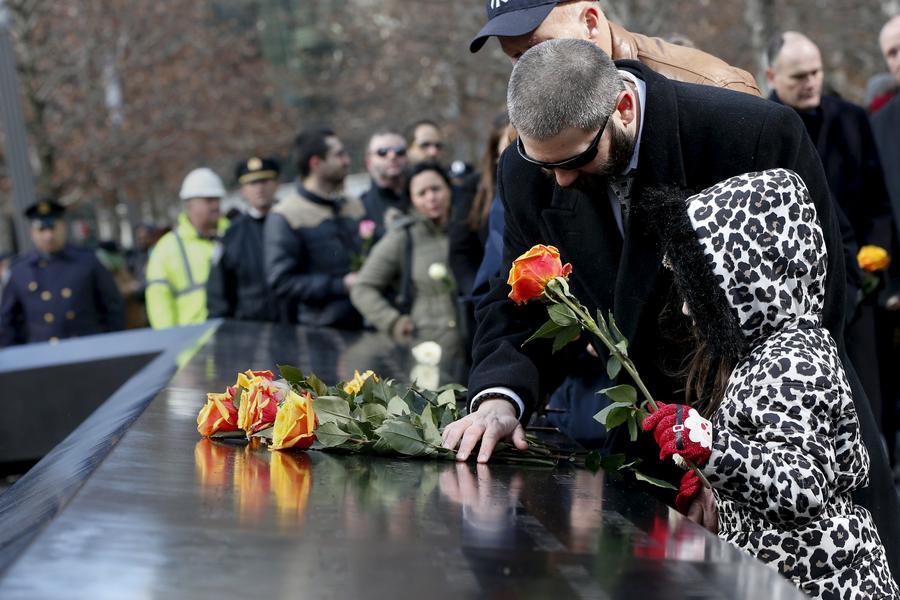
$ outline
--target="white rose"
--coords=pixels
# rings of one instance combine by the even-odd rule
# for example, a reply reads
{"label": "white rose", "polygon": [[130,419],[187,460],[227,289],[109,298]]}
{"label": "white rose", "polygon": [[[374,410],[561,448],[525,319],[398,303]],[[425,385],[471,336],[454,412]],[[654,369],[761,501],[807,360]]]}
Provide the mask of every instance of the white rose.
{"label": "white rose", "polygon": [[435,281],[442,281],[446,279],[448,275],[447,267],[443,263],[435,262],[430,265],[428,269],[428,274],[429,278]]}
{"label": "white rose", "polygon": [[411,350],[414,360],[419,364],[434,366],[439,365],[442,354],[442,349],[440,345],[433,341],[425,341],[411,348]]}

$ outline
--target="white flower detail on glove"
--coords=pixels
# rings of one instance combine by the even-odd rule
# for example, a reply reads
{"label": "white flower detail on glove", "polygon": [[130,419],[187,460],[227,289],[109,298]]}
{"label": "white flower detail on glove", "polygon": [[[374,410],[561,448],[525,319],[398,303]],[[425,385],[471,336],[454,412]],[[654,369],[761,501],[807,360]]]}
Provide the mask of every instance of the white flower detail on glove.
{"label": "white flower detail on glove", "polygon": [[712,445],[712,425],[710,421],[702,417],[697,410],[690,408],[688,412],[688,416],[684,421],[684,427],[688,435],[690,441],[697,443],[704,448],[711,449]]}

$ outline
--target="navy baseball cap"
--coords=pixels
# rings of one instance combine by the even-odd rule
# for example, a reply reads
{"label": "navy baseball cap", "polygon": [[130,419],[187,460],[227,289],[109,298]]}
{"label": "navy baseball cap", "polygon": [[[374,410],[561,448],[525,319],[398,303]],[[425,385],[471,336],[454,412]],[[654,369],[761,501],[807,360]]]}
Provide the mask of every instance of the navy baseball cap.
{"label": "navy baseball cap", "polygon": [[536,29],[553,9],[559,0],[486,0],[486,10],[488,21],[470,44],[470,52],[477,53],[491,36],[519,36],[530,32]]}

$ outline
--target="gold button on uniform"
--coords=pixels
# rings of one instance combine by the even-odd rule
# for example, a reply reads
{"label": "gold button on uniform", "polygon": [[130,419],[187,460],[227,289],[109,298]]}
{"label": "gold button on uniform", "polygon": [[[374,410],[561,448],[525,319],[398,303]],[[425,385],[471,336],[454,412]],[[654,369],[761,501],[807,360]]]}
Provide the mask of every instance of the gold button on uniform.
{"label": "gold button on uniform", "polygon": [[45,322],[49,323],[53,323],[55,319],[54,315],[51,313],[45,313],[44,318]]}
{"label": "gold button on uniform", "polygon": [[50,301],[52,297],[52,296],[51,292],[47,291],[43,291],[41,294],[41,299],[45,301]]}
{"label": "gold button on uniform", "polygon": [[38,286],[37,282],[33,281],[28,284],[28,287],[29,291],[33,292],[37,291],[38,287]]}
{"label": "gold button on uniform", "polygon": [[457,327],[456,326],[456,321],[454,320],[450,320],[448,323],[448,327],[453,328]]}
{"label": "gold button on uniform", "polygon": [[74,320],[76,315],[75,311],[70,310],[66,312],[66,319],[72,321],[70,320]]}
{"label": "gold button on uniform", "polygon": [[49,339],[49,342],[52,344],[56,344],[60,342],[59,338],[54,336]]}
{"label": "gold button on uniform", "polygon": [[72,293],[71,289],[67,288],[63,288],[61,291],[61,296],[64,298],[70,298],[72,294]]}

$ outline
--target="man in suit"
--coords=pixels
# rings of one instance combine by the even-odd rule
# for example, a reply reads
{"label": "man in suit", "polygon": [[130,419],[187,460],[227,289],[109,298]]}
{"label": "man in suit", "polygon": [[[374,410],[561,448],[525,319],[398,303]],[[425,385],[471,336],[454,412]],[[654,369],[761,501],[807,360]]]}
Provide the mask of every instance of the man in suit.
{"label": "man in suit", "polygon": [[52,200],[43,200],[29,207],[24,213],[31,223],[31,237],[35,248],[18,257],[12,264],[0,307],[0,346],[41,342],[57,342],[62,339],[121,330],[124,326],[123,300],[110,273],[99,261],[93,251],[73,247],[67,244],[67,232],[64,217],[65,207]]}
{"label": "man in suit", "polygon": [[[569,286],[590,312],[613,310],[622,333],[630,340],[629,352],[649,389],[664,401],[683,402],[683,382],[674,374],[685,349],[661,329],[660,317],[682,303],[672,296],[672,279],[663,266],[658,243],[640,208],[655,188],[672,185],[697,192],[736,174],[778,167],[794,170],[804,179],[816,204],[829,257],[840,257],[829,262],[823,322],[840,345],[844,322],[845,277],[841,241],[822,165],[796,112],[778,104],[726,90],[671,81],[635,61],[612,62],[602,50],[583,40],[552,40],[533,47],[520,58],[509,81],[508,100],[511,121],[520,133],[519,143],[507,149],[500,161],[498,193],[506,208],[504,259],[506,265],[536,243],[553,244],[574,267]],[[459,448],[458,459],[465,460],[480,441],[479,462],[486,462],[498,440],[510,437],[519,449],[527,446],[521,424],[566,374],[567,352],[552,355],[548,344],[521,345],[546,319],[545,308],[536,304],[520,307],[507,300],[508,286],[497,283],[478,308],[473,369],[470,378],[470,414],[444,430],[444,445]],[[875,513],[884,542],[896,556],[897,503],[881,442],[855,373],[848,369],[866,444],[872,458],[871,486],[859,501]],[[656,474],[675,480],[679,476],[656,461]]]}
{"label": "man in suit", "polygon": [[845,335],[848,353],[862,382],[876,418],[880,419],[882,405],[878,361],[873,359],[876,353],[875,313],[877,306],[877,293],[863,284],[865,269],[873,273],[864,277],[879,281],[881,269],[873,270],[864,259],[858,262],[856,256],[861,249],[871,247],[890,253],[892,236],[892,214],[880,161],[868,117],[864,109],[837,97],[823,93],[824,70],[821,52],[814,42],[801,33],[790,31],[774,36],[767,50],[768,67],[767,76],[771,89],[770,99],[793,108],[800,116],[821,158],[828,183],[839,210],[845,215],[850,226],[845,245],[847,251],[848,293],[847,325]]}

